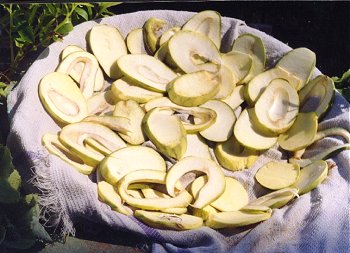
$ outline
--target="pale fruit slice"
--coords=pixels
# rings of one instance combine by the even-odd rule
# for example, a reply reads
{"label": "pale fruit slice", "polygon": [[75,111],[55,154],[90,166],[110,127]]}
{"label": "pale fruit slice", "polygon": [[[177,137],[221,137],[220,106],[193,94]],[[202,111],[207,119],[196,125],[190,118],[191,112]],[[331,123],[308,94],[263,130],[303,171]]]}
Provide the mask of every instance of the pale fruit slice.
{"label": "pale fruit slice", "polygon": [[211,214],[204,224],[207,226],[216,229],[232,227],[238,227],[245,226],[257,223],[266,220],[270,218],[272,214],[271,212],[257,213],[253,213],[245,211],[233,211],[229,212],[218,212],[220,213]]}
{"label": "pale fruit slice", "polygon": [[[234,211],[239,210],[243,207],[247,205],[249,201],[248,193],[241,184],[240,182],[233,178],[229,177],[225,177],[225,189],[218,199],[210,203],[210,205],[220,211]],[[201,188],[208,182],[207,176],[202,176],[195,179],[192,183],[190,187],[190,192],[196,200],[198,195]]]}
{"label": "pale fruit slice", "polygon": [[127,192],[128,194],[135,198],[140,198],[138,199],[144,198],[144,196],[141,190],[132,189],[128,189]]}
{"label": "pale fruit slice", "polygon": [[174,103],[167,97],[160,97],[162,98],[157,98],[152,100],[148,102],[144,105],[144,109],[147,113],[148,112],[153,109],[159,107],[171,107],[175,108],[186,109],[186,107],[183,107],[178,105]]}
{"label": "pale fruit slice", "polygon": [[218,78],[219,86],[220,87],[218,92],[215,96],[214,98],[217,99],[223,99],[229,96],[233,91],[235,87],[238,80],[236,79],[235,78],[232,72],[229,68],[224,65],[221,65],[220,70],[217,77]]}
{"label": "pale fruit slice", "polygon": [[164,193],[151,188],[142,188],[141,190],[145,198],[172,198],[169,195]]}
{"label": "pale fruit slice", "polygon": [[345,139],[346,143],[350,143],[350,133],[346,129],[338,127],[334,127],[334,128],[325,129],[317,132],[315,137],[314,138],[313,142],[315,142],[328,136],[339,136]]}
{"label": "pale fruit slice", "polygon": [[154,170],[137,170],[128,173],[117,184],[119,193],[123,200],[130,205],[139,208],[149,210],[160,210],[168,208],[183,207],[187,207],[192,200],[192,196],[185,190],[182,190],[179,194],[174,197],[170,198],[164,198],[140,199],[134,198],[126,193],[129,185],[135,183],[148,183],[165,184],[166,172]]}
{"label": "pale fruit slice", "polygon": [[100,92],[95,94],[87,100],[88,112],[89,115],[111,115],[114,109],[116,101],[116,99],[113,94],[109,89],[108,91],[106,91]]}
{"label": "pale fruit slice", "polygon": [[162,29],[166,26],[167,22],[165,20],[157,18],[151,17],[144,23],[143,30],[143,39],[145,43],[147,51],[151,54],[153,55],[156,51],[159,46],[159,40],[161,33]]}
{"label": "pale fruit slice", "polygon": [[231,52],[225,54],[221,56],[222,60],[222,64],[229,68],[237,81],[238,84],[242,84],[244,79],[248,74],[251,70],[253,62],[252,58],[250,55],[243,53],[235,51],[231,51]]}
{"label": "pale fruit slice", "polygon": [[318,126],[318,118],[315,112],[310,112],[308,113],[299,113],[294,123],[289,130],[281,134],[278,138],[278,142],[281,147],[285,150],[292,151],[296,151],[305,148],[313,143],[315,138]]}
{"label": "pale fruit slice", "polygon": [[297,180],[293,186],[291,187],[294,187],[298,189],[298,193],[301,195],[309,192],[315,188],[321,183],[324,181],[327,176],[328,172],[328,165],[326,161],[320,160],[319,161],[315,161],[300,170],[300,174]]}
{"label": "pale fruit slice", "polygon": [[216,74],[206,71],[199,71],[194,73],[185,74],[177,78],[171,83],[169,84],[167,89],[168,95],[171,101],[179,105],[184,106],[197,106],[202,104],[211,99],[219,92],[220,86]]}
{"label": "pale fruit slice", "polygon": [[202,137],[198,134],[187,134],[187,148],[185,154],[182,156],[185,157],[192,156],[205,158],[207,159],[211,159],[211,156],[208,145],[207,145]]}
{"label": "pale fruit slice", "polygon": [[259,206],[251,205],[247,205],[245,206],[239,210],[242,211],[255,214],[260,213],[270,213],[272,212],[271,208],[270,208],[266,206],[258,205]]}
{"label": "pale fruit slice", "polygon": [[121,78],[112,83],[111,88],[111,90],[116,98],[119,100],[129,100],[129,99],[133,100],[138,103],[146,103],[150,101],[151,100],[158,98],[163,97],[163,94],[161,93],[148,90],[141,87],[135,86],[133,85],[124,78]]}
{"label": "pale fruit slice", "polygon": [[160,92],[165,92],[168,84],[178,76],[168,67],[162,62],[151,56],[143,54],[131,55],[131,54],[120,57],[117,62],[120,70],[126,78],[130,80],[134,84],[153,91]]}
{"label": "pale fruit slice", "polygon": [[300,86],[301,80],[295,76],[294,76],[290,73],[278,67],[275,67],[259,74],[250,81],[247,86],[245,96],[246,94],[247,102],[252,105],[253,105],[261,95],[269,84],[270,84],[272,80],[279,78],[280,79],[284,79],[289,82],[290,85],[295,89]]}
{"label": "pale fruit slice", "polygon": [[220,54],[218,49],[212,41],[206,36],[200,33],[191,31],[178,31],[168,42],[168,46],[169,54],[172,60],[180,69],[186,73],[191,73],[199,71],[199,70],[216,71],[218,70],[218,66],[221,62]]}
{"label": "pale fruit slice", "polygon": [[114,210],[120,213],[127,215],[131,215],[131,213],[123,206],[122,201],[119,195],[116,191],[114,187],[110,184],[104,181],[101,181],[97,183],[98,195],[99,199],[103,202],[108,205]]}
{"label": "pale fruit slice", "polygon": [[245,101],[244,96],[244,91],[246,86],[240,85],[235,87],[230,95],[223,99],[221,100],[227,104],[234,110],[239,106]]}
{"label": "pale fruit slice", "polygon": [[146,52],[143,36],[143,29],[141,28],[137,28],[139,29],[135,29],[129,32],[126,38],[126,44],[128,51],[132,54],[145,54]]}
{"label": "pale fruit slice", "polygon": [[207,183],[203,186],[199,192],[197,197],[192,205],[195,208],[202,208],[209,204],[218,198],[224,192],[225,188],[225,178],[223,173],[220,167],[213,161],[208,159],[196,157],[186,157],[181,160],[171,167],[167,174],[166,181],[166,185],[167,191],[171,196],[175,196],[175,185],[178,180],[185,174],[192,171],[200,171],[206,174],[208,179]]}
{"label": "pale fruit slice", "polygon": [[211,39],[214,43],[218,49],[220,49],[221,43],[221,16],[218,12],[210,10],[206,10],[196,14],[183,25],[182,30],[188,30],[198,32],[203,34]]}
{"label": "pale fruit slice", "polygon": [[100,153],[105,156],[110,154],[111,152],[111,150],[107,147],[102,144],[94,139],[90,137],[89,137],[84,140],[84,144],[87,149]]}
{"label": "pale fruit slice", "polygon": [[232,47],[232,51],[236,51],[248,54],[252,57],[252,66],[249,72],[244,78],[241,82],[242,83],[247,83],[253,78],[260,73],[264,71],[265,64],[266,58],[265,48],[261,38],[258,37],[252,34],[243,34],[238,37],[234,42],[233,46]]}
{"label": "pale fruit slice", "polygon": [[176,32],[180,31],[181,28],[177,26],[175,26],[171,28],[164,32],[161,36],[159,40],[159,45],[161,46],[169,40]]}
{"label": "pale fruit slice", "polygon": [[52,154],[57,156],[72,166],[76,169],[81,173],[87,175],[91,174],[94,170],[94,167],[84,164],[84,162],[77,156],[64,146],[59,140],[58,136],[59,135],[46,133],[42,138],[42,143],[45,148]]}
{"label": "pale fruit slice", "polygon": [[124,132],[118,133],[124,140],[133,145],[139,145],[145,141],[145,136],[142,127],[142,121],[145,115],[145,113],[138,103],[132,100],[128,100],[126,101],[120,101],[115,105],[115,109],[113,113],[114,117],[122,118],[126,119],[128,123],[126,126],[126,133]]}
{"label": "pale fruit slice", "polygon": [[102,161],[99,167],[100,172],[104,179],[110,184],[115,185],[121,178],[127,174],[132,171],[139,170],[153,170],[166,171],[166,165],[164,160],[156,151],[152,149],[147,147],[137,146],[130,146],[125,148],[120,149],[112,153]]}
{"label": "pale fruit slice", "polygon": [[178,207],[176,208],[169,208],[161,209],[160,212],[168,214],[172,214],[179,215],[186,214],[187,212],[187,208],[185,207]]}
{"label": "pale fruit slice", "polygon": [[159,151],[168,156],[177,159],[181,159],[187,148],[186,130],[178,117],[174,115],[174,111],[168,108],[154,108],[146,114],[143,120],[144,131],[148,137],[156,146]]}
{"label": "pale fruit slice", "polygon": [[117,64],[117,60],[122,56],[127,54],[127,48],[123,37],[117,28],[107,25],[96,25],[90,30],[88,38],[88,43],[93,53],[97,59],[99,63],[109,78],[115,79],[119,78],[122,74],[118,71]]}
{"label": "pale fruit slice", "polygon": [[160,212],[156,212],[140,210],[136,210],[134,214],[136,218],[140,220],[146,224],[154,228],[162,229],[181,230],[186,230],[195,229],[201,227],[203,223],[202,219],[198,217],[186,214],[177,215],[173,214],[167,214]]}
{"label": "pale fruit slice", "polygon": [[234,127],[234,134],[237,140],[243,145],[251,149],[256,150],[264,150],[268,149],[274,145],[277,141],[277,137],[267,135],[259,130],[256,126],[253,108],[249,109],[245,109],[240,115]]}
{"label": "pale fruit slice", "polygon": [[[61,61],[56,70],[58,72],[68,74],[79,83],[80,89],[85,97],[88,98],[92,96],[94,91],[95,85],[96,81],[102,82],[97,84],[95,86],[102,87],[104,80],[96,79],[97,71],[99,68],[98,62],[95,56],[87,52],[83,51],[77,51],[79,52],[74,52],[70,54]],[[83,62],[84,66],[79,75],[74,69],[75,65]],[[71,75],[71,73],[72,72],[75,74]]]}
{"label": "pale fruit slice", "polygon": [[262,94],[257,101],[255,105],[255,112],[259,122],[263,127],[272,131],[276,133],[282,133],[289,129],[294,122],[299,111],[299,98],[298,94],[295,89],[282,79],[274,79],[265,90]]}
{"label": "pale fruit slice", "polygon": [[77,122],[63,127],[59,135],[59,139],[67,148],[73,152],[78,156],[88,165],[95,167],[105,157],[101,153],[87,148],[84,143],[85,138],[91,138],[95,140],[107,148],[112,152],[121,148],[125,147],[126,145],[118,135],[108,128],[104,126],[95,123],[85,122]]}
{"label": "pale fruit slice", "polygon": [[88,115],[88,112],[86,100],[72,78],[65,74],[56,72],[54,72],[49,74],[42,78],[39,84],[39,96],[42,103],[48,114],[58,121],[66,124],[80,121]]}
{"label": "pale fruit slice", "polygon": [[316,61],[316,57],[315,53],[310,50],[306,48],[298,48],[290,51],[279,60],[276,66],[281,68],[295,76],[301,80],[301,82],[297,88],[295,89],[299,90],[304,87],[304,85],[308,82],[311,75],[315,67]]}
{"label": "pale fruit slice", "polygon": [[210,215],[214,213],[218,213],[219,211],[210,205],[208,205],[201,209],[193,208],[192,214],[196,216],[201,217],[204,221],[208,219]]}
{"label": "pale fruit slice", "polygon": [[74,52],[81,52],[85,51],[84,49],[76,45],[69,45],[63,49],[60,55],[60,60],[62,61],[65,57]]}
{"label": "pale fruit slice", "polygon": [[335,94],[335,89],[333,80],[327,76],[323,75],[320,75],[315,78],[306,84],[306,86],[299,92],[300,104],[301,107],[300,112],[310,112],[314,111],[317,115],[319,119],[323,117],[331,106],[331,104]]}
{"label": "pale fruit slice", "polygon": [[299,196],[298,193],[298,189],[294,188],[285,188],[280,190],[274,191],[272,192],[262,196],[250,202],[249,205],[262,206],[266,206],[272,208],[280,208],[287,204],[288,203],[294,198]]}
{"label": "pale fruit slice", "polygon": [[283,162],[271,161],[260,168],[255,175],[256,180],[264,187],[273,190],[277,190],[288,187],[295,183],[299,175],[300,170],[300,166],[296,164],[291,164]]}
{"label": "pale fruit slice", "polygon": [[257,160],[259,156],[259,152],[245,147],[240,144],[233,135],[226,141],[221,143],[216,143],[214,150],[215,155],[220,165],[229,170],[236,171],[245,169],[251,167]]}
{"label": "pale fruit slice", "polygon": [[[211,109],[215,111],[217,116],[214,124],[213,124],[204,130],[200,132],[201,136],[208,140],[212,141],[221,142],[225,141],[232,135],[234,123],[236,122],[236,117],[232,109],[225,103],[219,100],[211,100],[201,105],[201,107]],[[197,120],[195,117],[195,123]]]}

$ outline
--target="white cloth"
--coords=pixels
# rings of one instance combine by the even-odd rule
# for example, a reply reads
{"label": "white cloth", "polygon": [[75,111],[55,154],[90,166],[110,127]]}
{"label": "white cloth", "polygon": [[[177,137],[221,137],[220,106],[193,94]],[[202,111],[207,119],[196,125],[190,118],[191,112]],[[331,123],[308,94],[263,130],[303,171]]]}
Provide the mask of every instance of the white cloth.
{"label": "white cloth", "polygon": [[[90,21],[77,26],[63,41],[54,43],[45,50],[29,69],[9,98],[9,114],[11,129],[7,144],[12,152],[15,164],[25,179],[31,179],[42,192],[40,200],[43,207],[43,216],[46,220],[50,212],[50,223],[62,225],[62,233],[74,233],[74,224],[77,220],[99,224],[106,224],[116,230],[139,234],[153,241],[152,251],[157,252],[279,252],[349,252],[349,151],[344,151],[333,158],[337,167],[330,170],[327,179],[315,190],[298,198],[292,203],[280,209],[276,209],[270,219],[255,226],[245,228],[216,231],[207,227],[191,231],[179,232],[154,229],[143,224],[132,217],[127,217],[111,210],[110,207],[98,200],[94,176],[89,177],[81,174],[56,157],[48,154],[41,144],[41,137],[48,132],[55,133],[60,129],[45,111],[39,100],[37,87],[41,78],[55,69],[59,61],[59,53],[68,45],[73,44],[86,48],[85,35],[96,22]],[[242,21],[231,18],[223,18],[222,34],[224,39],[222,50],[227,51],[235,38],[239,35],[248,32],[260,36],[265,43],[267,55],[267,65],[271,66],[290,49],[287,45],[263,33],[249,27]],[[125,37],[131,29],[142,27],[145,20],[153,16],[167,20],[171,25],[181,25],[194,14],[191,12],[162,11],[147,11],[115,16],[96,21],[117,26]],[[275,147],[264,153],[253,167],[247,170],[233,173],[225,171],[227,175],[235,176],[247,190],[251,199],[268,192],[254,182],[254,174],[260,166],[271,159],[286,159],[285,155]],[[338,126],[349,130],[349,105],[344,98],[337,94],[332,108],[320,125],[320,129]],[[306,151],[305,157],[319,150],[335,145],[343,144],[343,139],[328,137],[318,142]]]}

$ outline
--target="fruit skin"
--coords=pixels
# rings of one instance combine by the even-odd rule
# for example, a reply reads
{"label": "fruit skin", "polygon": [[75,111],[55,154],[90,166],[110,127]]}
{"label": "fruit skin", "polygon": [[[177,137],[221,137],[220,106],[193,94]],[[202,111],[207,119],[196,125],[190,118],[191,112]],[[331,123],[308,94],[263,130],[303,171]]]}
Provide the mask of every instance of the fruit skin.
{"label": "fruit skin", "polygon": [[152,55],[154,54],[159,46],[159,36],[157,36],[157,32],[159,32],[167,23],[165,20],[157,18],[151,17],[145,23],[143,27],[143,36],[146,48],[148,52]]}

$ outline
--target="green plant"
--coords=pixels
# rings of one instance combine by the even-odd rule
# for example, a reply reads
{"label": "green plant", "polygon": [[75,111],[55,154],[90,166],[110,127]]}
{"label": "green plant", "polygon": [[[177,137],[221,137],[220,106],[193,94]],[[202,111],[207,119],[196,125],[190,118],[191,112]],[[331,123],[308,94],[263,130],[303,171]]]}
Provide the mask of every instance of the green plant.
{"label": "green plant", "polygon": [[350,69],[343,73],[343,74],[340,78],[338,77],[332,77],[333,80],[336,88],[347,100],[348,101],[350,102]]}

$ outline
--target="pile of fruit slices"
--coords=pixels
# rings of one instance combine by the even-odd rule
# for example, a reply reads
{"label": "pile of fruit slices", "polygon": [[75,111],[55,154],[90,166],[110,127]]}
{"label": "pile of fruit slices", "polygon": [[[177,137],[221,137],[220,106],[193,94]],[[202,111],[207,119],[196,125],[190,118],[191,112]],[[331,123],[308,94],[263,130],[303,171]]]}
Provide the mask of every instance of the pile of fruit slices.
{"label": "pile of fruit slices", "polygon": [[[130,32],[124,40],[117,28],[106,25],[98,25],[89,30],[88,41],[90,52],[73,45],[67,47],[62,51],[61,60],[55,72],[46,75],[39,83],[39,97],[46,111],[62,128],[59,133],[43,135],[42,142],[49,152],[59,157],[83,174],[98,173],[98,197],[114,210],[126,215],[132,215],[147,224],[156,228],[182,230],[198,228],[204,224],[212,228],[237,227],[256,223],[271,218],[273,208],[280,208],[301,194],[309,192],[324,180],[328,171],[328,164],[323,160],[336,152],[349,148],[348,144],[332,148],[307,159],[302,159],[303,153],[308,146],[328,135],[341,135],[349,143],[349,134],[345,129],[337,128],[318,131],[318,123],[330,107],[334,96],[333,80],[323,74],[309,81],[315,66],[315,54],[306,48],[293,49],[272,68],[265,70],[265,48],[261,38],[251,34],[243,34],[234,41],[231,52],[220,53],[221,33],[221,15],[214,11],[204,11],[195,15],[181,27],[168,27],[165,20],[151,18],[146,21],[143,27]],[[260,168],[255,177],[257,182],[273,192],[250,201],[247,191],[238,180],[224,175],[225,170],[237,171],[251,167],[257,160],[261,152],[277,145],[291,154],[289,162],[273,161]],[[181,180],[190,172],[196,172],[191,179]],[[166,161],[172,161],[172,166],[167,169]],[[144,143],[152,143],[153,149]]]}

